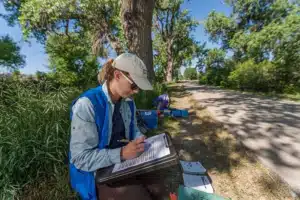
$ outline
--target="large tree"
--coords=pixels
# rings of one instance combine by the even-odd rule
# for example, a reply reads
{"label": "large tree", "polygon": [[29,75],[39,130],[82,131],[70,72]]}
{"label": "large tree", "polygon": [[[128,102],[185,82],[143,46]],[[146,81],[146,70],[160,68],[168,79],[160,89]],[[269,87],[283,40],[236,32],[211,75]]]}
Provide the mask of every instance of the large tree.
{"label": "large tree", "polygon": [[122,0],[121,9],[121,21],[123,26],[124,34],[126,39],[127,47],[129,51],[137,54],[144,62],[148,70],[148,74],[150,79],[154,79],[153,58],[152,40],[151,35],[152,24],[152,20],[154,5],[154,0]]}
{"label": "large tree", "polygon": [[8,36],[4,36],[0,37],[0,67],[5,68],[12,71],[16,70],[24,66],[25,64],[25,56],[21,55],[20,51],[20,47],[7,35]]}
{"label": "large tree", "polygon": [[165,79],[168,83],[173,80],[173,74],[176,67],[178,68],[186,62],[191,60],[196,48],[196,43],[191,33],[195,30],[195,28],[198,24],[197,20],[193,20],[189,14],[188,10],[182,10],[181,7],[183,0],[156,0],[155,19],[155,35],[154,44],[155,46],[154,50],[156,54],[155,56],[158,61],[163,67],[163,71],[165,75]]}

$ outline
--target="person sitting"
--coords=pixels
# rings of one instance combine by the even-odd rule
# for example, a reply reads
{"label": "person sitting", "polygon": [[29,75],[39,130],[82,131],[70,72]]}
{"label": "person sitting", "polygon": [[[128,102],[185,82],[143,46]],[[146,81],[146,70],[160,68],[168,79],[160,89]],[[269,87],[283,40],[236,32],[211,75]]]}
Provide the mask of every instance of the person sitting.
{"label": "person sitting", "polygon": [[[100,86],[86,91],[73,101],[71,112],[71,129],[69,157],[69,164],[70,180],[72,188],[85,200],[94,200],[99,199],[103,200],[112,199],[116,200],[120,199],[125,200],[146,200],[163,198],[164,186],[159,174],[155,173],[140,175],[115,183],[100,185],[95,183],[95,172],[99,169],[113,165],[136,157],[144,151],[144,143],[145,137],[139,130],[136,124],[136,108],[134,102],[130,97],[134,94],[138,93],[140,89],[145,90],[151,90],[153,89],[147,77],[147,69],[142,60],[135,55],[128,53],[120,54],[115,60],[110,60],[105,63],[102,70],[98,76]],[[123,139],[127,139],[131,141],[127,145],[119,141]]]}
{"label": "person sitting", "polygon": [[154,101],[154,105],[156,106],[157,110],[164,110],[169,108],[169,98],[168,94],[164,93],[166,94],[163,94],[157,97]]}

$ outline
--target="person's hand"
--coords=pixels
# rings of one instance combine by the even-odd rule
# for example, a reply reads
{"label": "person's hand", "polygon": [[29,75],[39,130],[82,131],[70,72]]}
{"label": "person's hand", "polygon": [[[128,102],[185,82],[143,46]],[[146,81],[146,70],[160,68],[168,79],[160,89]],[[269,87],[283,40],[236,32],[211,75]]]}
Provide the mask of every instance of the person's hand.
{"label": "person's hand", "polygon": [[123,160],[127,160],[132,159],[140,155],[144,150],[144,143],[145,137],[143,136],[144,137],[140,137],[131,142],[129,142],[126,146],[121,149],[121,157]]}

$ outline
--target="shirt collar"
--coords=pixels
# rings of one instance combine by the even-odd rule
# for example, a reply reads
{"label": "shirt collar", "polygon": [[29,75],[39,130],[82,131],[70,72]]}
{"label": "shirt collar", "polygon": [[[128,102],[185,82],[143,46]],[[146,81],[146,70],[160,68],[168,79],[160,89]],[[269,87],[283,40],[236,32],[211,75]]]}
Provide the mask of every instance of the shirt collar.
{"label": "shirt collar", "polygon": [[102,89],[105,95],[106,96],[109,103],[113,104],[113,103],[109,94],[108,91],[107,81],[106,80],[102,86]]}

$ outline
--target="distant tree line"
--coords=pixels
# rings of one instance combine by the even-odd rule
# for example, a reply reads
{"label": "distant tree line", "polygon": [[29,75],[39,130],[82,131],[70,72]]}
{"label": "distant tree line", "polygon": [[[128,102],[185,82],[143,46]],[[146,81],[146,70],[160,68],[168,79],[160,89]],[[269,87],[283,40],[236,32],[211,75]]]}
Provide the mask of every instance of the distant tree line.
{"label": "distant tree line", "polygon": [[204,51],[203,59],[200,59],[197,66],[201,74],[200,79],[200,83],[234,88],[268,92],[273,91],[291,93],[300,92],[300,10],[299,1],[279,0],[251,0],[247,1],[239,0],[227,0],[226,2],[232,9],[232,13],[228,16],[213,10],[209,15],[205,23],[205,27],[206,31],[209,35],[211,41],[221,44],[221,48]]}

